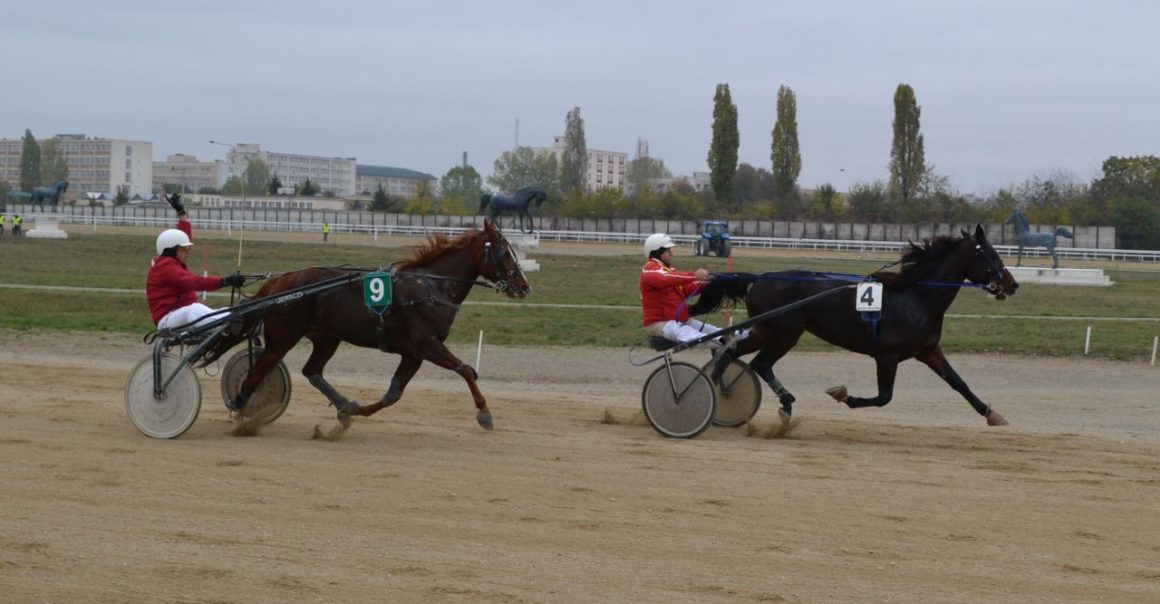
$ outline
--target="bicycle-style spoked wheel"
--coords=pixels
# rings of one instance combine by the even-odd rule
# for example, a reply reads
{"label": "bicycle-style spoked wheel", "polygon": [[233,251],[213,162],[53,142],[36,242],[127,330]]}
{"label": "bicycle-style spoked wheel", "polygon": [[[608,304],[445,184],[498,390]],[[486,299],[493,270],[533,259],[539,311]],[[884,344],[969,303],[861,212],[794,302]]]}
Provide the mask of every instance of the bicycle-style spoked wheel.
{"label": "bicycle-style spoked wheel", "polygon": [[[274,369],[270,371],[247,400],[245,407],[245,415],[256,419],[263,424],[268,424],[279,418],[287,408],[291,397],[291,383],[289,371],[281,359]],[[249,347],[234,354],[226,363],[221,375],[221,391],[223,399],[227,406],[239,392],[242,384],[254,360],[262,354],[263,348],[255,346],[252,350],[252,356]]]}
{"label": "bicycle-style spoked wheel", "polygon": [[743,425],[755,415],[760,407],[762,394],[761,383],[757,376],[747,364],[734,358],[726,367],[720,379],[713,384],[716,391],[716,409],[712,422],[715,426],[734,427]]}
{"label": "bicycle-style spoked wheel", "polygon": [[159,358],[161,379],[166,381],[179,365],[176,375],[159,398],[154,396],[153,356],[151,355],[140,361],[130,374],[126,387],[125,397],[127,414],[134,425],[143,433],[153,438],[170,439],[179,437],[191,427],[199,412],[201,401],[200,385],[194,370],[179,357],[170,353],[163,353]]}
{"label": "bicycle-style spoked wheel", "polygon": [[655,370],[646,380],[642,392],[642,405],[645,417],[652,427],[663,435],[675,438],[692,438],[700,434],[709,426],[714,415],[716,400],[714,389],[709,380],[697,366],[683,362],[669,362]]}

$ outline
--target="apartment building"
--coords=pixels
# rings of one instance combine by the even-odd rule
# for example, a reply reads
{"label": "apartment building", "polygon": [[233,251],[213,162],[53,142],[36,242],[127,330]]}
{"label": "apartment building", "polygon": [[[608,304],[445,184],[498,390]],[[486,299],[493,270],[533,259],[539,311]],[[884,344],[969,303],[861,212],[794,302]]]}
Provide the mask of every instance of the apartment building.
{"label": "apartment building", "polygon": [[307,178],[323,192],[333,192],[338,198],[356,194],[356,160],[352,158],[329,157],[293,154],[278,152],[262,151],[259,144],[235,144],[227,155],[225,179],[235,175],[241,176],[251,160],[260,159],[266,164],[272,177],[277,177],[284,187],[300,188]]}
{"label": "apartment building", "polygon": [[[91,138],[83,134],[59,134],[54,137],[58,142],[60,151],[69,170],[69,188],[65,195],[66,200],[84,197],[84,193],[114,193],[124,186],[130,196],[150,194],[153,186],[152,142],[119,139]],[[17,188],[20,180],[20,162],[23,146],[23,138],[13,140],[0,138],[0,178]],[[38,139],[37,143],[43,146],[48,139]]]}
{"label": "apartment building", "polygon": [[[614,188],[623,190],[626,184],[626,177],[628,154],[623,152],[600,150],[587,148],[587,171],[586,184],[588,192],[608,188]],[[557,162],[562,162],[563,153],[566,147],[566,136],[555,136],[553,147],[539,149],[556,155]]]}
{"label": "apartment building", "polygon": [[416,196],[420,183],[426,182],[432,195],[436,192],[438,182],[437,178],[429,174],[403,168],[358,164],[356,168],[356,190],[362,195],[373,195],[380,185],[388,195],[395,197],[410,198]]}
{"label": "apartment building", "polygon": [[207,162],[199,161],[195,155],[179,154],[169,154],[164,162],[153,162],[153,173],[154,185],[159,188],[169,185],[179,187],[186,192],[196,192],[206,189],[220,189],[226,179],[225,175],[226,171],[225,163],[221,161],[213,161]]}

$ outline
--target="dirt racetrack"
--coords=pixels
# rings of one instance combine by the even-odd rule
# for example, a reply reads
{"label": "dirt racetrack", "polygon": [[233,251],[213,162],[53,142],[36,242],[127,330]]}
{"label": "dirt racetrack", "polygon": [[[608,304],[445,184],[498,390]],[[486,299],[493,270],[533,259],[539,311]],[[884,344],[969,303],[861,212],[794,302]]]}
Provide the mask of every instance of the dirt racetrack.
{"label": "dirt racetrack", "polygon": [[[122,410],[126,374],[148,350],[137,338],[80,334],[67,337],[4,331],[0,348],[0,601],[9,602],[1113,602],[1160,602],[1160,367],[1103,361],[964,356],[950,358],[969,384],[1013,423],[1008,428],[990,428],[951,390],[915,361],[902,365],[895,401],[883,409],[850,411],[824,396],[823,388],[845,382],[855,394],[873,390],[873,363],[853,354],[790,354],[779,375],[798,396],[800,424],[785,438],[748,437],[745,429],[712,428],[696,440],[663,439],[639,419],[639,388],[649,369],[629,365],[627,350],[484,348],[481,385],[496,417],[493,433],[478,428],[464,384],[451,373],[425,367],[399,404],[355,425],[336,443],[308,439],[316,423],[334,424],[322,398],[297,374],[308,348],[304,343],[290,357],[295,396],[286,414],[256,438],[231,437],[216,378],[202,377],[202,414],[188,434],[174,441],[151,440],[135,431]],[[362,401],[378,400],[396,357],[344,346],[327,373],[340,389]],[[769,427],[777,416],[768,393],[756,427]],[[474,347],[458,352],[474,363]]]}

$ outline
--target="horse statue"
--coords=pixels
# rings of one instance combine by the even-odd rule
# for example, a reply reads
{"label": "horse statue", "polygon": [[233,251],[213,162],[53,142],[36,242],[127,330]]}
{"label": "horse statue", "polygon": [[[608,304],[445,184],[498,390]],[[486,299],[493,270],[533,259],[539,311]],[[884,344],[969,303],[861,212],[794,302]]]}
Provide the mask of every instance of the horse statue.
{"label": "horse statue", "polygon": [[54,210],[57,208],[61,194],[66,191],[69,185],[67,181],[61,180],[51,187],[35,187],[30,194],[29,202],[34,208],[38,206],[44,211],[44,203],[46,200],[51,201],[51,205]]}
{"label": "horse statue", "polygon": [[[454,355],[444,344],[460,306],[474,286],[487,286],[510,298],[523,298],[531,291],[512,248],[494,223],[485,219],[483,229],[469,229],[454,239],[436,233],[406,259],[391,266],[393,289],[390,306],[381,314],[367,306],[359,273],[368,269],[313,267],[290,272],[266,281],[251,300],[258,301],[284,295],[292,301],[246,317],[244,323],[213,347],[202,364],[207,365],[262,329],[266,345],[249,370],[235,398],[228,404],[235,417],[235,433],[243,434],[263,419],[245,406],[264,379],[304,336],[314,344],[301,372],[338,410],[338,431],[347,429],[353,416],[368,416],[397,402],[425,360],[459,375],[466,383],[477,408],[477,422],[488,431],[493,427],[491,414],[477,384],[477,371]],[[361,405],[342,396],[323,376],[323,370],[342,342],[402,356],[386,393],[374,404]],[[348,284],[310,296],[283,293],[323,281],[350,278]],[[481,276],[492,283],[477,281]]]}
{"label": "horse statue", "polygon": [[1017,209],[1003,224],[1014,224],[1016,232],[1016,242],[1018,247],[1016,267],[1020,266],[1024,247],[1046,247],[1051,256],[1054,270],[1059,268],[1058,255],[1056,251],[1056,243],[1058,235],[1074,240],[1074,234],[1065,227],[1058,227],[1051,233],[1031,233],[1028,219]]}
{"label": "horse statue", "polygon": [[[481,195],[480,214],[490,206],[490,217],[494,222],[501,213],[512,212],[517,214],[519,218],[519,227],[521,232],[530,234],[534,232],[534,224],[528,208],[534,202],[537,208],[547,199],[547,193],[538,187],[530,186],[519,189],[512,197],[500,195],[487,194]],[[529,226],[528,230],[524,230],[524,220],[526,216]]]}
{"label": "horse statue", "polygon": [[845,385],[827,389],[828,395],[851,408],[886,406],[892,399],[897,367],[901,361],[914,358],[924,363],[959,393],[992,426],[1008,424],[1001,415],[975,395],[948,362],[939,346],[944,316],[962,287],[980,287],[1000,301],[1015,293],[1018,285],[986,238],[981,225],[972,234],[962,231],[962,237],[942,236],[912,244],[902,258],[899,272],[874,272],[868,278],[882,285],[881,311],[868,318],[856,307],[857,285],[868,279],[862,276],[794,270],[762,274],[718,273],[703,287],[699,301],[689,308],[691,314],[702,314],[719,307],[725,297],[745,302],[750,317],[785,307],[785,312],[775,313],[752,326],[749,336],[739,340],[712,371],[717,381],[728,363],[746,354],[758,352],[749,365],[779,397],[781,420],[789,423],[795,398],[775,377],[772,366],[796,345],[805,330],[829,343],[874,358],[877,368],[878,395],[867,398],[849,396]]}

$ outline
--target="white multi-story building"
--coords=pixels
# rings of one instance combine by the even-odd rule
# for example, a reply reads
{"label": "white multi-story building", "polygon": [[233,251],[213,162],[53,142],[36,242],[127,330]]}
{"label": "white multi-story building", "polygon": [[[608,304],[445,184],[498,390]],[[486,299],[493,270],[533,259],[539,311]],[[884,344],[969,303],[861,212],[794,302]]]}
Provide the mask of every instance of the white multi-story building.
{"label": "white multi-story building", "polygon": [[363,195],[373,195],[381,184],[388,195],[397,197],[410,198],[416,196],[420,183],[427,183],[430,193],[435,194],[438,181],[433,175],[403,168],[366,165],[359,164],[356,168],[356,190]]}
{"label": "white multi-story building", "polygon": [[181,186],[185,192],[197,192],[207,189],[219,189],[225,181],[223,174],[226,170],[224,162],[219,161],[207,162],[198,161],[197,156],[182,154],[167,155],[165,162],[153,162],[153,175],[154,183],[158,188],[167,185]]}
{"label": "white multi-story building", "polygon": [[[626,177],[628,153],[593,149],[589,148],[587,152],[588,165],[587,170],[586,186],[588,191],[595,191],[607,188],[625,189]],[[553,147],[538,149],[554,154],[558,162],[562,162],[562,158],[566,145],[566,136],[555,136]]]}
{"label": "white multi-story building", "polygon": [[[150,194],[153,187],[152,143],[119,139],[90,138],[82,134],[59,134],[54,137],[58,142],[60,151],[69,170],[68,180],[69,188],[64,197],[68,199],[83,198],[85,193],[114,193],[123,187],[130,196]],[[0,139],[0,178],[17,188],[20,180],[20,162],[23,146],[22,139]],[[48,139],[37,140],[42,147]]]}
{"label": "white multi-story building", "polygon": [[325,157],[262,151],[258,144],[235,144],[227,155],[225,172],[221,185],[231,176],[241,176],[251,160],[260,159],[267,165],[271,178],[277,177],[284,187],[299,188],[308,179],[323,192],[331,192],[340,197],[348,196],[356,193],[356,160],[351,158]]}

